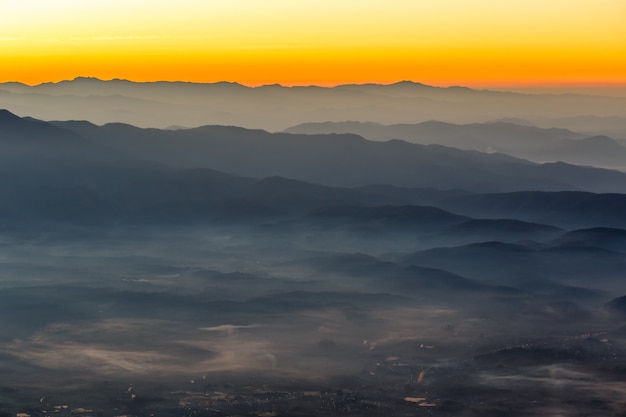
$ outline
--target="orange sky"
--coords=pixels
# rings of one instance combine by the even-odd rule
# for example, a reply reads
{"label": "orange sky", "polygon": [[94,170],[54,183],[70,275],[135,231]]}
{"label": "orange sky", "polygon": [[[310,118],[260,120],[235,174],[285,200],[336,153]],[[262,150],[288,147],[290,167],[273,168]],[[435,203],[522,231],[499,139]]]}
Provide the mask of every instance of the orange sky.
{"label": "orange sky", "polygon": [[440,0],[436,1],[396,0],[375,1],[371,0],[231,0],[222,2],[203,0],[106,0],[0,0],[0,81],[19,81],[31,84],[90,76],[104,79],[121,78],[139,81],[160,80],[179,80],[205,82],[234,81],[249,85],[277,83],[286,85],[413,81],[439,85],[499,86],[581,84],[626,84],[626,3],[622,0]]}

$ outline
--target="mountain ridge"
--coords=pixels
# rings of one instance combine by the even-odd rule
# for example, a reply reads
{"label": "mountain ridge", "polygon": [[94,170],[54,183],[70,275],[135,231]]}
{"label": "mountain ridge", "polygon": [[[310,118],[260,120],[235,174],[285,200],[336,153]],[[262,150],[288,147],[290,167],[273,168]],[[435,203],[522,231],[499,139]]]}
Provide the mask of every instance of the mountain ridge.
{"label": "mountain ridge", "polygon": [[231,82],[205,83],[166,81],[137,82],[126,80],[102,80],[84,77],[52,83],[45,83],[33,86],[7,83],[0,84],[0,106],[44,120],[86,119],[97,124],[119,121],[143,127],[194,126],[205,124],[236,125],[246,127],[260,127],[270,131],[281,131],[302,122],[351,120],[372,121],[388,124],[409,123],[434,119],[457,123],[483,122],[504,118],[523,117],[536,125],[548,118],[563,121],[563,127],[568,127],[568,118],[587,113],[590,107],[600,117],[623,116],[623,112],[616,110],[626,107],[626,98],[577,95],[540,95],[511,92],[473,89],[465,87],[440,87],[411,82],[401,82],[390,84],[348,84],[331,87],[315,86],[285,86],[275,85],[250,87]]}
{"label": "mountain ridge", "polygon": [[259,129],[214,125],[174,131],[151,128],[142,128],[120,123],[101,125],[74,122],[53,122],[56,126],[72,129],[85,138],[143,159],[149,159],[181,168],[210,168],[258,178],[278,176],[327,185],[352,187],[378,183],[415,188],[433,187],[446,189],[459,188],[471,191],[514,191],[522,189],[616,191],[626,190],[626,176],[616,171],[571,166],[566,164],[537,164],[518,158],[496,153],[490,154],[435,145],[412,144],[401,139],[375,143],[355,134],[307,135],[272,133]]}

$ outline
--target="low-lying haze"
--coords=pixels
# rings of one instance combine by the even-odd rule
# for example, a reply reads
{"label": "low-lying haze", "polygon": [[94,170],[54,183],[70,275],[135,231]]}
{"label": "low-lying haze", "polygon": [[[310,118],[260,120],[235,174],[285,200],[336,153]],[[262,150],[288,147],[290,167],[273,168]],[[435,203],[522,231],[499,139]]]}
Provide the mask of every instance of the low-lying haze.
{"label": "low-lying haze", "polygon": [[[496,93],[458,88],[439,89],[411,83],[324,88],[245,87],[238,85],[146,84],[84,79],[35,87],[4,85],[0,96],[9,110],[0,111],[0,411],[7,415],[137,416],[160,415],[252,416],[435,415],[621,415],[624,411],[626,256],[626,184],[620,135],[606,137],[590,123],[585,131],[564,124],[542,125],[547,120],[613,120],[612,130],[619,133],[623,98]],[[171,128],[141,128],[121,122]]]}

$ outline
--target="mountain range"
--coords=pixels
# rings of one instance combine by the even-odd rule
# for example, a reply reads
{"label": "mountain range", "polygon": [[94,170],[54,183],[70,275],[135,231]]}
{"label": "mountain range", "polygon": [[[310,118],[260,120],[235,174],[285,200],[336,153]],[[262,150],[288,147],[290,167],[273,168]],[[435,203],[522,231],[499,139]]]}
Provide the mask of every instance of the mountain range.
{"label": "mountain range", "polygon": [[[390,220],[405,226],[419,217],[428,222],[418,211],[405,220],[399,213],[412,213],[412,206],[434,206],[473,218],[510,219],[572,228],[593,227],[626,227],[621,215],[622,195],[562,190],[626,191],[626,175],[619,172],[564,164],[538,164],[500,154],[488,154],[433,145],[427,146],[400,141],[374,142],[355,135],[309,135],[278,133],[223,126],[208,126],[194,129],[176,130],[143,129],[121,124],[99,126],[86,122],[48,122],[19,117],[3,110],[0,114],[0,145],[3,161],[1,187],[7,198],[3,205],[6,226],[23,217],[50,217],[61,220],[157,222],[185,219],[190,222],[212,219],[256,218],[263,219],[311,213],[305,222],[338,219],[338,207],[355,207],[344,212],[354,220],[388,225]],[[475,223],[469,222],[445,231],[449,238],[458,235],[466,236],[480,230],[483,237],[515,236],[517,224]],[[363,218],[362,206],[395,207],[382,217]],[[524,228],[527,239],[541,231]]]}
{"label": "mountain range", "polygon": [[341,122],[307,123],[288,128],[285,132],[300,134],[344,134],[351,133],[360,135],[368,139],[383,141],[394,139],[401,139],[413,143],[426,144],[436,144],[469,150],[474,150],[491,153],[498,152],[538,162],[553,162],[560,161],[583,165],[622,168],[626,167],[626,147],[607,136],[597,136],[589,137],[566,129],[550,128],[543,128],[510,122],[499,122],[464,124],[455,124],[433,121],[428,121],[416,124],[405,124],[385,125],[369,122]]}
{"label": "mountain range", "polygon": [[[282,234],[308,231],[358,237],[366,241],[393,234],[420,247],[471,245],[475,242],[498,242],[499,246],[467,246],[475,260],[479,249],[490,259],[507,259],[514,254],[521,258],[542,256],[569,259],[589,247],[607,254],[624,251],[626,194],[566,190],[576,188],[624,190],[624,173],[565,164],[537,164],[500,154],[490,154],[398,141],[374,142],[349,134],[310,135],[279,133],[220,126],[178,130],[143,129],[121,124],[97,126],[87,122],[45,122],[0,111],[1,189],[5,197],[1,208],[4,231],[27,225],[38,227],[43,224],[124,225],[245,224],[262,226],[258,231]],[[417,255],[404,259],[419,259],[418,266],[441,268],[429,251],[424,259]],[[510,191],[530,187],[529,183],[559,191]],[[547,260],[532,260],[531,265],[543,265]],[[452,272],[471,277],[467,269]],[[554,181],[561,174],[562,184]],[[485,193],[496,187],[499,192]]]}
{"label": "mountain range", "polygon": [[80,77],[73,80],[29,86],[18,83],[0,83],[0,108],[6,108],[17,114],[47,120],[87,120],[98,124],[121,122],[143,127],[166,128],[172,126],[195,127],[208,124],[229,125],[280,131],[299,123],[352,120],[390,124],[434,120],[465,124],[508,118],[523,118],[542,125],[547,124],[576,130],[582,126],[603,126],[607,123],[586,124],[577,118],[592,114],[596,117],[611,118],[613,130],[585,132],[589,135],[606,134],[618,134],[617,139],[626,138],[625,115],[621,109],[626,108],[626,98],[578,95],[574,94],[525,94],[454,87],[441,88],[407,81],[387,85],[371,84],[324,87],[311,86],[291,87],[272,85],[249,87],[234,83],[145,82],[141,83],[118,79],[105,81],[93,78]]}
{"label": "mountain range", "polygon": [[384,142],[370,141],[354,134],[336,135],[312,135],[277,133],[224,126],[206,126],[192,129],[174,130],[144,129],[122,124],[95,125],[83,122],[54,122],[55,126],[70,130],[97,145],[106,146],[140,159],[155,161],[181,168],[209,168],[245,176],[258,177],[279,176],[332,186],[353,187],[379,183],[403,187],[427,187],[443,189],[461,188],[470,191],[568,190],[585,190],[599,192],[620,192],[626,190],[624,181],[625,175],[620,172],[558,163],[539,164],[497,153],[489,154],[435,145],[420,145],[398,140]]}

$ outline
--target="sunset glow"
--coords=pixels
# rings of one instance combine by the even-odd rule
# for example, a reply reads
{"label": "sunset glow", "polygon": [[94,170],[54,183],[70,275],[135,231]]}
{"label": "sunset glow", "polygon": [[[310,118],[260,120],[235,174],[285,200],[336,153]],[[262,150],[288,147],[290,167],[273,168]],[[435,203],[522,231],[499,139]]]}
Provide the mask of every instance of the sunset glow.
{"label": "sunset glow", "polygon": [[626,84],[626,3],[620,0],[552,0],[548,2],[530,1],[446,0],[430,2],[408,0],[366,1],[345,0],[339,1],[235,0],[220,2],[198,0],[164,1],[134,0],[82,1],[0,0],[0,81],[18,81],[32,84],[88,76],[106,79],[123,78],[137,81],[178,80],[203,82],[234,81],[249,85],[278,83],[286,85],[413,81],[442,85],[458,84],[476,86],[591,84]]}

